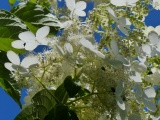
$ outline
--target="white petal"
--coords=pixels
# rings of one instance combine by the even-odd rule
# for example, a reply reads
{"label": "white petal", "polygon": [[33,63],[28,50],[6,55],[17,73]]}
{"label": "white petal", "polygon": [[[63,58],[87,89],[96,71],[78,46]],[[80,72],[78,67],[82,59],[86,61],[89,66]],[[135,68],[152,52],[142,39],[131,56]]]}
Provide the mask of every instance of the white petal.
{"label": "white petal", "polygon": [[112,19],[113,19],[116,23],[118,19],[115,13],[112,8],[108,7],[107,9]]}
{"label": "white petal", "polygon": [[120,96],[116,96],[117,105],[118,105],[120,109],[125,110],[125,104],[121,97]]}
{"label": "white petal", "polygon": [[154,46],[151,46],[151,50],[150,57],[152,57],[156,55],[159,55],[160,54]]}
{"label": "white petal", "polygon": [[18,71],[22,73],[25,73],[29,71],[25,70],[27,69],[22,66],[20,65],[15,65],[13,64],[12,66],[14,70]]}
{"label": "white petal", "polygon": [[150,54],[151,52],[151,47],[147,44],[142,44],[142,49],[146,54]]}
{"label": "white petal", "polygon": [[152,31],[148,34],[148,36],[150,43],[150,44],[155,45],[157,45],[160,40],[158,34],[156,32]]}
{"label": "white petal", "polygon": [[106,60],[109,64],[115,68],[122,69],[123,63],[121,61],[113,59],[110,59]]}
{"label": "white petal", "polygon": [[115,40],[111,40],[110,45],[114,55],[116,55],[114,56],[118,55],[118,50],[119,52],[117,42]]}
{"label": "white petal", "polygon": [[130,78],[134,80],[136,82],[142,82],[141,76],[138,72],[134,71],[131,71],[130,74]]}
{"label": "white petal", "polygon": [[145,62],[147,57],[145,56],[138,56],[138,58],[143,64]]}
{"label": "white petal", "polygon": [[116,57],[116,58],[122,62],[123,62],[124,65],[129,66],[130,65],[128,60],[125,58],[124,57],[124,56],[118,54]]}
{"label": "white petal", "polygon": [[42,44],[43,45],[47,45],[48,43],[48,38],[44,38],[40,39],[37,39],[38,43]]}
{"label": "white petal", "polygon": [[25,42],[30,42],[35,41],[35,35],[31,32],[28,31],[20,33],[18,37]]}
{"label": "white petal", "polygon": [[140,49],[137,42],[134,42],[135,51],[139,56],[140,50]]}
{"label": "white petal", "polygon": [[134,93],[137,93],[141,98],[143,91],[142,93],[142,88],[140,84],[140,83],[135,82],[134,85],[135,90],[136,88],[136,92]]}
{"label": "white petal", "polygon": [[95,52],[97,56],[103,59],[105,58],[105,55],[99,51],[97,50],[93,51]]}
{"label": "white petal", "polygon": [[124,84],[122,80],[121,79],[118,83],[118,85],[117,85],[115,94],[119,96],[121,95],[124,89]]}
{"label": "white petal", "polygon": [[45,27],[42,27],[39,29],[38,30],[36,33],[36,38],[37,40],[45,38],[49,33],[50,29],[48,26],[43,26]]}
{"label": "white petal", "polygon": [[153,87],[146,87],[144,90],[144,92],[148,98],[155,98],[156,94],[156,93]]}
{"label": "white petal", "polygon": [[75,0],[64,0],[66,1],[66,5],[69,10],[72,11],[74,10],[75,6]]}
{"label": "white petal", "polygon": [[12,62],[14,64],[19,65],[20,64],[20,60],[18,55],[12,51],[8,51],[7,54],[7,56],[11,63]]}
{"label": "white petal", "polygon": [[143,31],[147,37],[149,33],[149,32],[154,31],[154,27],[150,26],[149,27],[145,27],[145,31],[144,29]]}
{"label": "white petal", "polygon": [[117,120],[126,120],[127,112],[127,110],[123,110],[119,108],[119,110],[120,118],[116,119]]}
{"label": "white petal", "polygon": [[125,6],[132,7],[136,5],[136,2],[139,0],[113,0],[109,1],[114,5],[119,6]]}
{"label": "white petal", "polygon": [[153,112],[155,112],[157,110],[156,105],[152,103],[153,102],[146,100],[148,99],[144,99],[144,104],[147,108]]}
{"label": "white petal", "polygon": [[73,53],[73,48],[71,44],[69,43],[65,43],[64,45],[64,49],[69,53]]}
{"label": "white petal", "polygon": [[134,113],[130,115],[128,119],[129,120],[141,120],[141,116],[137,114],[134,114]]}
{"label": "white petal", "polygon": [[130,34],[129,33],[128,26],[126,26],[118,25],[119,30],[126,35]]}
{"label": "white petal", "polygon": [[31,51],[35,49],[38,45],[38,43],[36,42],[32,42],[30,43],[26,43],[25,48],[26,50]]}
{"label": "white petal", "polygon": [[11,71],[15,71],[14,70],[12,67],[13,64],[12,63],[8,63],[8,62],[4,64],[5,68],[6,68]]}
{"label": "white petal", "polygon": [[140,72],[145,72],[147,69],[146,65],[142,63],[140,63],[137,61],[136,61],[132,63],[132,65],[135,71]]}
{"label": "white petal", "polygon": [[81,38],[80,43],[85,47],[91,50],[94,50],[94,48],[91,42],[90,42],[84,38]]}
{"label": "white petal", "polygon": [[136,101],[138,104],[142,104],[143,103],[142,99],[143,101],[142,97],[143,96],[141,96],[137,93],[135,93],[135,97]]}
{"label": "white petal", "polygon": [[76,9],[74,10],[74,14],[75,14],[82,17],[86,16],[86,13],[85,12],[81,10]]}
{"label": "white petal", "polygon": [[116,6],[126,6],[125,0],[110,0],[111,3]]}
{"label": "white petal", "polygon": [[[130,26],[131,25],[131,21],[130,23],[129,18],[122,17],[118,19],[117,23],[122,26],[127,26],[125,25]],[[128,26],[127,28],[129,28]]]}
{"label": "white petal", "polygon": [[12,45],[12,47],[19,49],[23,49],[25,44],[25,42],[21,40],[15,40],[17,41],[13,41],[11,45]]}
{"label": "white petal", "polygon": [[22,66],[26,68],[28,68],[32,65],[38,64],[38,58],[33,56],[28,56],[26,57],[22,60],[21,65]]}
{"label": "white petal", "polygon": [[85,9],[87,5],[86,2],[82,1],[78,1],[75,5],[75,9],[82,10],[84,10]]}
{"label": "white petal", "polygon": [[71,25],[71,24],[74,22],[70,20],[68,21],[67,21],[63,23],[62,22],[61,28],[63,28],[68,29]]}
{"label": "white petal", "polygon": [[57,44],[56,43],[56,48],[59,54],[63,56],[64,54],[64,52],[62,48]]}
{"label": "white petal", "polygon": [[154,29],[157,34],[160,35],[160,25],[158,25],[158,27],[157,25],[155,29]]}
{"label": "white petal", "polygon": [[150,75],[148,75],[144,77],[144,80],[150,83],[158,85],[160,84],[159,77],[160,79],[160,75],[154,74]]}

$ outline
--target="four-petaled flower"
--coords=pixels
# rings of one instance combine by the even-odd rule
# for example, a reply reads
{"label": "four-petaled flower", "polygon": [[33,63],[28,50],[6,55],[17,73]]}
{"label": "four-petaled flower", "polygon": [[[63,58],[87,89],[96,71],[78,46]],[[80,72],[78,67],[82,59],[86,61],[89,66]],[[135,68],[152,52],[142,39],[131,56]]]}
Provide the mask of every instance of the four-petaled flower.
{"label": "four-petaled flower", "polygon": [[48,26],[43,26],[45,27],[42,27],[39,29],[38,30],[36,33],[36,37],[32,32],[28,31],[20,33],[18,37],[21,39],[19,40],[15,40],[17,41],[12,42],[12,47],[19,49],[23,49],[23,48],[29,51],[30,51],[34,50],[37,46],[41,44],[43,45],[47,45],[48,42],[47,41],[46,37],[49,33],[50,29]]}
{"label": "four-petaled flower", "polygon": [[29,56],[25,57],[21,62],[20,59],[18,55],[12,51],[8,51],[7,54],[7,56],[10,62],[7,62],[4,64],[7,69],[11,71],[18,71],[22,74],[28,73],[29,72],[28,69],[29,68],[37,64],[38,64],[38,58],[34,56]]}
{"label": "four-petaled flower", "polygon": [[82,1],[79,1],[75,3],[75,0],[64,0],[66,1],[66,5],[67,7],[71,12],[71,16],[78,15],[79,16],[83,16],[81,17],[86,16],[86,13],[83,11],[86,7],[86,2]]}

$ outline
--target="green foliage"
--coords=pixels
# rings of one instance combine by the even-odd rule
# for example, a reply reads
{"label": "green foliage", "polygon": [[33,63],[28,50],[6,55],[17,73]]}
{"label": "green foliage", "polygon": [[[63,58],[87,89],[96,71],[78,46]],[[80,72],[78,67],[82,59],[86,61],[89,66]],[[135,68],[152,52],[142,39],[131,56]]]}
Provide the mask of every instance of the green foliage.
{"label": "green foliage", "polygon": [[[64,105],[67,103],[68,98],[68,94],[64,87],[64,84],[61,84],[55,91],[53,90],[48,90],[44,89],[35,94],[33,98],[32,99],[32,104],[27,107],[24,109],[22,111],[15,119],[16,120],[29,120],[28,118],[36,120],[78,120],[78,118],[76,114],[73,110],[69,110],[67,106]],[[59,103],[55,100],[55,98],[58,99]],[[69,78],[68,76],[67,78]],[[28,111],[30,112],[27,112]]]}
{"label": "green foliage", "polygon": [[69,110],[68,107],[62,104],[59,104],[55,105],[55,106],[49,113],[45,118],[44,120],[79,120],[76,114],[73,110]]}
{"label": "green foliage", "polygon": [[69,116],[68,111],[68,107],[62,104],[59,104],[55,105],[55,106],[49,113],[45,118],[44,120],[68,120]]}
{"label": "green foliage", "polygon": [[[7,57],[6,56],[6,51],[11,50],[17,53],[24,53],[24,50],[22,50],[14,49],[11,45],[11,43],[15,40],[19,39],[18,36],[21,32],[27,31],[29,29],[31,32],[36,33],[37,29],[48,24],[52,26],[50,27],[50,31],[54,36],[56,34],[60,25],[60,23],[56,17],[54,15],[50,14],[50,11],[46,8],[41,6],[34,3],[28,2],[27,4],[23,5],[19,5],[11,10],[11,12],[6,11],[4,10],[0,10],[0,51],[1,49],[0,56],[0,72],[1,70],[0,77],[0,87],[6,91],[19,105],[21,108],[20,97],[20,89],[15,80],[14,80],[9,76],[10,72],[4,67],[4,63],[8,61]],[[51,95],[46,93],[46,91],[42,90],[33,97],[34,104],[33,105],[28,107],[21,112],[16,118],[17,119],[27,119],[25,120],[31,119],[31,116],[28,116],[29,113],[25,111],[30,111],[30,108],[34,109],[34,108],[38,110],[38,111],[31,112],[32,116],[33,117],[37,117],[34,115],[38,112],[39,113],[44,113],[39,117],[43,119],[48,112],[53,108],[56,103],[52,96]],[[68,96],[66,91],[61,91],[61,88],[58,88],[55,93],[57,97],[60,101],[64,103],[67,102]],[[9,0],[10,5],[12,6],[15,2],[15,0]],[[40,101],[38,100],[42,100],[41,104],[39,105],[38,105]],[[43,94],[43,98],[38,96],[42,96],[39,94]],[[65,93],[65,98],[61,98]],[[64,88],[64,87],[62,89],[66,90]]]}
{"label": "green foliage", "polygon": [[38,118],[39,120],[43,120],[44,118],[51,109],[56,105],[56,103],[55,99],[51,96],[54,95],[54,91],[53,90],[49,90],[43,89],[45,90],[42,90],[36,94],[35,95],[32,99],[33,103],[33,117],[37,119]]}
{"label": "green foliage", "polygon": [[30,105],[28,106],[22,110],[22,112],[16,116],[15,120],[34,120],[32,116],[32,107],[34,106]]}
{"label": "green foliage", "polygon": [[24,50],[19,50],[15,49],[11,46],[11,42],[12,42],[16,39],[18,39],[18,34],[21,32],[26,31],[26,25],[21,22],[21,20],[11,13],[7,11],[3,10],[0,10],[0,50],[6,51],[11,50],[15,51],[13,52],[22,53],[23,51]]}
{"label": "green foliage", "polygon": [[26,25],[22,23],[22,21],[13,14],[9,12],[4,10],[0,10],[0,38],[7,38],[14,39],[18,39],[18,36],[20,32],[26,31]]}
{"label": "green foliage", "polygon": [[75,96],[81,89],[81,87],[74,83],[71,76],[67,76],[64,81],[64,86],[66,90],[68,93],[69,97],[71,97],[71,98]]}
{"label": "green foliage", "polygon": [[[38,28],[43,27],[41,26],[49,25],[50,27],[50,31],[52,34],[56,34],[58,30],[59,26],[60,28],[60,23],[58,19],[53,15],[50,12],[47,8],[36,4],[31,2],[28,2],[24,5],[19,5],[12,9],[11,12],[12,13],[16,15],[18,17],[25,22],[29,29],[30,27],[31,29],[31,31],[35,33],[35,27]],[[31,26],[32,23],[32,28]]]}
{"label": "green foliage", "polygon": [[65,104],[67,102],[68,98],[68,94],[65,88],[64,89],[64,84],[62,84],[56,89],[55,94],[55,96],[61,103]]}
{"label": "green foliage", "polygon": [[21,108],[20,97],[20,89],[18,85],[17,86],[16,81],[9,77],[11,76],[9,76],[10,72],[4,67],[4,63],[8,61],[7,57],[6,56],[6,52],[2,51],[0,53],[1,58],[0,56],[1,60],[0,58],[0,72],[1,70],[0,75],[0,88],[1,86],[4,91],[5,89],[5,92],[11,96],[16,102]]}

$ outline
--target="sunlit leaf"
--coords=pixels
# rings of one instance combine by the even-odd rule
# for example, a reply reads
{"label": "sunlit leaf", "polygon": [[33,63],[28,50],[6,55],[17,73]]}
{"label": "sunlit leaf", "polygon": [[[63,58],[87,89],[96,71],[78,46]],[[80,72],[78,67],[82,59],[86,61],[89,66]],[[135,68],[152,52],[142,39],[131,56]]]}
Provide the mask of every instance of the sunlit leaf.
{"label": "sunlit leaf", "polygon": [[36,28],[39,28],[46,25],[46,24],[51,22],[56,23],[52,26],[50,26],[51,30],[50,29],[50,33],[55,34],[57,33],[58,29],[59,27],[60,29],[60,23],[58,19],[53,15],[50,12],[47,8],[36,4],[31,2],[27,2],[26,4],[16,6],[16,7],[11,10],[12,13],[14,14],[26,23],[26,26],[27,24],[29,29],[30,27],[31,31],[35,32]]}

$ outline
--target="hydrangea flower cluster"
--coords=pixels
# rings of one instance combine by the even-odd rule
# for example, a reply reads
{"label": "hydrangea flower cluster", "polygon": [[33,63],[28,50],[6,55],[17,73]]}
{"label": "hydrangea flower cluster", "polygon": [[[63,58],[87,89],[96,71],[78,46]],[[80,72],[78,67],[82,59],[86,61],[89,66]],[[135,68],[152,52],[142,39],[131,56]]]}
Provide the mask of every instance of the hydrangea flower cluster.
{"label": "hydrangea flower cluster", "polygon": [[[158,94],[160,83],[160,57],[160,27],[153,28],[152,26],[148,27],[145,26],[143,18],[146,16],[148,9],[147,5],[151,4],[155,9],[159,9],[158,1],[154,0],[150,3],[146,0],[109,0],[105,3],[97,2],[98,6],[91,11],[88,18],[83,22],[80,18],[87,15],[84,10],[85,10],[87,6],[86,2],[82,1],[75,2],[75,0],[65,0],[68,11],[69,11],[67,15],[60,18],[61,22],[61,26],[64,31],[61,36],[49,36],[50,30],[50,26],[44,26],[37,30],[36,35],[35,35],[30,31],[23,32],[18,35],[19,39],[11,43],[14,48],[27,50],[29,53],[24,57],[22,61],[20,60],[18,55],[12,51],[7,51],[7,56],[11,63],[5,63],[6,68],[11,71],[11,77],[13,77],[21,87],[26,87],[28,90],[28,95],[25,99],[26,104],[22,107],[26,107],[31,102],[31,98],[39,91],[43,89],[56,90],[64,81],[67,76],[71,76],[76,79],[75,83],[87,91],[89,91],[89,95],[83,99],[75,100],[75,98],[70,98],[68,101],[72,103],[69,107],[75,110],[80,120],[113,120],[117,119],[126,120],[124,119],[133,120],[150,119],[157,120],[160,115],[159,111],[160,107],[158,99]],[[45,45],[49,46],[50,50],[45,50],[41,53],[36,54],[36,53],[31,52],[40,45]],[[99,43],[94,39],[94,32],[99,33],[102,37]],[[137,14],[137,9],[142,12]],[[154,88],[158,85],[158,89]],[[132,24],[133,29],[130,28]]]}

